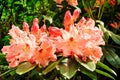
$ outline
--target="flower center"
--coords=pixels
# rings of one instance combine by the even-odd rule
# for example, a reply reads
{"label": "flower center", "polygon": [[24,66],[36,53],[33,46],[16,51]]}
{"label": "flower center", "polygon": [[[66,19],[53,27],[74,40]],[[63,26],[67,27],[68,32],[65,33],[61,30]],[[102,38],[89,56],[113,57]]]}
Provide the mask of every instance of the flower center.
{"label": "flower center", "polygon": [[74,40],[73,37],[70,37],[70,39],[68,39],[72,42]]}

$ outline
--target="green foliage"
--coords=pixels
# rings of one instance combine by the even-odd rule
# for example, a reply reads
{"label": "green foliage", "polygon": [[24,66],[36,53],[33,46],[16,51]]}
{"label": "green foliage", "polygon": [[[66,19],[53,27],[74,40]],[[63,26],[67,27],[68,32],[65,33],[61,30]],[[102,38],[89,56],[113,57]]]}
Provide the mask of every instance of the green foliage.
{"label": "green foliage", "polygon": [[56,68],[56,67],[63,58],[64,57],[61,58],[57,61],[50,64],[46,69],[41,72],[45,75],[49,72]]}
{"label": "green foliage", "polygon": [[96,66],[94,62],[93,61],[83,62],[77,57],[76,58],[76,59],[80,64],[81,65],[87,69],[91,71],[94,71],[96,68]]}
{"label": "green foliage", "polygon": [[104,69],[117,76],[117,74],[109,67],[101,62],[99,62],[98,61],[97,66],[103,68]]}
{"label": "green foliage", "polygon": [[66,78],[70,79],[74,76],[77,71],[77,66],[74,60],[72,59],[68,59],[66,63],[63,63],[59,65],[59,69],[61,74],[65,76]]}
{"label": "green foliage", "polygon": [[81,66],[80,69],[80,71],[84,74],[88,76],[93,80],[97,80],[97,74],[94,72],[90,71],[85,68]]}
{"label": "green foliage", "polygon": [[27,72],[28,72],[36,67],[37,66],[28,62],[23,62],[25,63],[22,63],[17,67],[16,72],[17,74],[21,75]]}
{"label": "green foliage", "polygon": [[115,53],[114,49],[110,48],[104,48],[103,50],[105,54],[104,54],[106,59],[110,64],[116,68],[120,68],[120,57]]}
{"label": "green foliage", "polygon": [[120,4],[120,0],[117,0],[117,4],[119,5]]}
{"label": "green foliage", "polygon": [[110,78],[114,80],[115,80],[115,78],[109,74],[103,71],[96,69],[95,71],[100,74]]}

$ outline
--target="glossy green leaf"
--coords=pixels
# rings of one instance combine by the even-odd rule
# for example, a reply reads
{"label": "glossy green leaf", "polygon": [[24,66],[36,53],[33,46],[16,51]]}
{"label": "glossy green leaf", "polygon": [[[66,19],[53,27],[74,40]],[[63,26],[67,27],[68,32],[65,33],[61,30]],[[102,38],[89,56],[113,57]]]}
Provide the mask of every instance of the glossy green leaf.
{"label": "glossy green leaf", "polygon": [[110,31],[108,31],[109,34],[112,39],[115,43],[120,45],[120,36],[115,34],[116,33],[114,33]]}
{"label": "glossy green leaf", "polygon": [[104,22],[97,20],[96,21],[98,24],[99,22],[98,26],[103,32],[104,36],[103,34],[103,39],[106,41],[104,42],[108,42],[109,36],[110,36],[107,29],[104,27]]}
{"label": "glossy green leaf", "polygon": [[23,62],[25,63],[22,63],[17,67],[16,72],[17,74],[21,75],[28,72],[36,67],[37,66],[28,62]]}
{"label": "glossy green leaf", "polygon": [[41,72],[45,75],[49,72],[56,68],[56,67],[59,63],[62,59],[63,61],[63,57],[61,58],[57,61],[52,63],[46,68],[44,68],[46,69]]}
{"label": "glossy green leaf", "polygon": [[87,62],[83,62],[77,57],[76,56],[76,60],[83,66],[87,69],[91,71],[94,71],[96,68],[96,64],[92,61]]}
{"label": "glossy green leaf", "polygon": [[112,48],[103,48],[104,53],[105,57],[110,64],[116,68],[120,68],[120,58],[115,52]]}
{"label": "glossy green leaf", "polygon": [[109,67],[101,62],[97,62],[97,66],[98,66],[104,69],[117,76],[118,75],[114,72],[116,71],[114,71]]}
{"label": "glossy green leaf", "polygon": [[108,40],[110,36],[109,36],[108,32],[104,32],[103,38],[106,43],[108,43]]}
{"label": "glossy green leaf", "polygon": [[97,76],[95,72],[92,72],[81,66],[80,65],[80,70],[81,72],[89,77],[93,80],[97,80]]}
{"label": "glossy green leaf", "polygon": [[59,65],[60,71],[60,73],[69,79],[73,77],[75,74],[77,70],[76,62],[72,59],[68,59],[67,63],[63,63]]}
{"label": "glossy green leaf", "polygon": [[104,22],[100,21],[101,20],[96,20],[96,23],[98,23],[98,27],[104,32],[106,32],[107,31],[105,27],[104,29]]}
{"label": "glossy green leaf", "polygon": [[99,73],[100,74],[110,78],[114,80],[115,80],[115,78],[106,72],[96,69],[95,72]]}
{"label": "glossy green leaf", "polygon": [[56,61],[56,62],[51,63],[46,69],[41,72],[45,75],[49,72],[56,68],[56,64],[57,66],[59,62]]}

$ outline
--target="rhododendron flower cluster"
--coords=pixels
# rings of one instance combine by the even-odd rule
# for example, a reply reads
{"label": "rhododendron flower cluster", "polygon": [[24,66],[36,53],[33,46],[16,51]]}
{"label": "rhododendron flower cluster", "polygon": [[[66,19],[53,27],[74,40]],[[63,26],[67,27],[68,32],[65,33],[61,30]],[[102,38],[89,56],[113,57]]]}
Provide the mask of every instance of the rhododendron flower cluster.
{"label": "rhododendron flower cluster", "polygon": [[23,24],[23,30],[21,30],[17,27],[13,25],[11,31],[10,29],[9,34],[12,38],[10,40],[10,45],[6,46],[5,45],[2,49],[2,52],[6,54],[6,58],[9,63],[10,68],[11,67],[15,67],[19,65],[21,63],[25,61],[27,61],[31,63],[35,63],[37,65],[41,65],[44,67],[45,67],[52,61],[56,61],[59,54],[60,55],[64,57],[69,57],[73,58],[77,56],[83,61],[86,62],[88,58],[90,60],[91,60],[95,63],[100,60],[101,56],[103,55],[100,45],[104,45],[105,43],[103,39],[102,38],[103,34],[101,30],[99,28],[95,27],[95,22],[93,21],[95,20],[82,18],[78,23],[75,23],[75,22],[79,16],[80,12],[77,9],[73,12],[73,16],[70,12],[71,11],[67,11],[64,18],[64,29],[62,28],[52,27],[52,26],[47,29],[46,28],[45,23],[40,29],[38,23],[39,22],[37,18],[36,17],[33,21],[33,23],[30,31],[29,26],[25,21]]}

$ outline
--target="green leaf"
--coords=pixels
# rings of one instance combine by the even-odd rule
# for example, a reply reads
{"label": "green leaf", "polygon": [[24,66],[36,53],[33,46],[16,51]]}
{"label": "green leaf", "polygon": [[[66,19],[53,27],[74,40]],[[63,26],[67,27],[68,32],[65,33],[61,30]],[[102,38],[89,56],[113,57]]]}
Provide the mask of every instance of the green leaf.
{"label": "green leaf", "polygon": [[16,71],[14,70],[10,72],[11,77],[12,76],[16,74]]}
{"label": "green leaf", "polygon": [[115,43],[120,44],[120,36],[115,34],[111,32],[110,31],[110,35],[112,39]]}
{"label": "green leaf", "polygon": [[23,5],[23,1],[15,1],[14,4]]}
{"label": "green leaf", "polygon": [[114,42],[120,45],[120,36],[113,33],[114,32],[109,31],[108,32],[110,36]]}
{"label": "green leaf", "polygon": [[98,66],[104,69],[117,76],[118,75],[114,72],[116,71],[114,71],[106,65],[101,62],[97,62],[97,66]]}
{"label": "green leaf", "polygon": [[36,65],[34,64],[32,64],[28,62],[23,62],[25,63],[22,63],[17,67],[16,72],[17,74],[21,75],[28,72],[36,67]]}
{"label": "green leaf", "polygon": [[75,74],[77,70],[77,67],[75,61],[72,59],[68,59],[67,63],[63,63],[59,65],[60,71],[61,74],[65,76],[65,77],[69,79],[73,77]]}
{"label": "green leaf", "polygon": [[90,7],[93,8],[94,6],[93,5],[95,4],[96,0],[90,0]]}
{"label": "green leaf", "polygon": [[1,74],[0,73],[0,77],[5,75],[9,73],[14,70],[16,69],[14,68],[15,69],[11,69]]}
{"label": "green leaf", "polygon": [[97,80],[97,76],[95,72],[92,72],[88,70],[82,66],[80,67],[80,71],[84,74],[88,76],[93,80]]}
{"label": "green leaf", "polygon": [[9,18],[10,14],[8,10],[4,9],[1,16],[1,20],[7,19],[6,20]]}
{"label": "green leaf", "polygon": [[106,0],[104,6],[105,8],[109,8],[110,6],[108,0]]}
{"label": "green leaf", "polygon": [[42,74],[46,75],[46,74],[56,68],[56,67],[59,63],[62,59],[63,61],[63,57],[61,58],[57,61],[52,63],[46,68],[44,68],[46,69],[42,71]]}
{"label": "green leaf", "polygon": [[49,72],[56,68],[56,64],[57,66],[59,62],[58,61],[51,63],[46,69],[41,72],[45,75]]}
{"label": "green leaf", "polygon": [[110,78],[114,80],[115,80],[115,78],[109,74],[103,71],[96,69],[95,71],[100,74]]}
{"label": "green leaf", "polygon": [[96,23],[98,23],[98,27],[104,32],[106,32],[107,31],[105,27],[104,29],[104,22],[100,21],[101,20],[96,20]]}
{"label": "green leaf", "polygon": [[110,64],[116,68],[120,68],[120,58],[115,52],[112,48],[103,48],[104,54],[106,59]]}
{"label": "green leaf", "polygon": [[96,68],[96,64],[92,61],[86,62],[82,62],[77,56],[76,58],[77,62],[78,62],[87,69],[91,71],[94,71]]}
{"label": "green leaf", "polygon": [[120,4],[120,0],[117,0],[117,4],[119,5]]}
{"label": "green leaf", "polygon": [[103,38],[106,43],[108,43],[109,37],[109,36],[108,32],[104,32]]}
{"label": "green leaf", "polygon": [[0,52],[0,60],[5,58],[5,54],[4,54]]}
{"label": "green leaf", "polygon": [[95,21],[100,24],[98,24],[99,27],[103,32],[105,36],[102,38],[106,39],[106,43],[107,41],[107,40],[109,37],[110,36],[115,43],[120,45],[120,36],[118,35],[117,35],[111,31],[110,31],[105,28],[104,27],[104,23],[101,21],[97,20]]}

